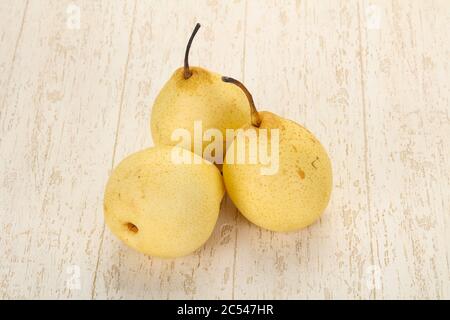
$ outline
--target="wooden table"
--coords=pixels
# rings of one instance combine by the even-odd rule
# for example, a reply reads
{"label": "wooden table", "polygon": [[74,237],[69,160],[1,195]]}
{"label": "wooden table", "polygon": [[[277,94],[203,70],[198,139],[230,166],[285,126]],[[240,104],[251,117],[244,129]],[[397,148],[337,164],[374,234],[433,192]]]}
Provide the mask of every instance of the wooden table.
{"label": "wooden table", "polygon": [[[277,299],[286,298],[327,299],[450,298],[450,1],[294,1],[281,5],[274,1],[87,1],[33,1],[1,0],[0,11],[0,298],[146,298]],[[128,154],[152,145],[149,126],[151,106],[157,93],[182,61],[187,39],[196,21],[203,23],[191,51],[191,63],[243,80],[252,91],[258,106],[302,123],[317,135],[329,152],[334,168],[334,186],[331,202],[319,223],[297,233],[281,234],[262,230],[246,221],[226,197],[215,232],[203,248],[191,256],[173,260],[152,259],[131,250],[116,239],[104,225],[102,204],[104,185],[113,167]]]}

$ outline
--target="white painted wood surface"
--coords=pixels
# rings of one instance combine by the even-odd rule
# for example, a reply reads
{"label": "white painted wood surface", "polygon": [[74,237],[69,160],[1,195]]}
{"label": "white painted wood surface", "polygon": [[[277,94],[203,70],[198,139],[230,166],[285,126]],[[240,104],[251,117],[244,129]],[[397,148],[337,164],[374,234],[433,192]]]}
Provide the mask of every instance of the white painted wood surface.
{"label": "white painted wood surface", "polygon": [[[450,298],[450,34],[450,1],[291,1],[280,4],[274,1],[56,1],[32,1],[2,0],[0,10],[0,298],[164,299],[187,298],[229,299],[250,298],[323,298],[327,299]],[[203,248],[187,258],[164,260],[146,257],[125,247],[104,227],[102,203],[104,185],[112,168],[127,154],[151,145],[149,117],[154,97],[176,67],[181,66],[186,39],[197,20],[203,24],[191,51],[191,63],[246,81],[261,109],[271,110],[309,127],[328,149],[334,168],[334,188],[330,204],[320,222],[303,231],[287,234],[264,231],[247,222],[226,197],[215,232]],[[71,4],[80,8],[80,29],[71,28],[72,17]]]}

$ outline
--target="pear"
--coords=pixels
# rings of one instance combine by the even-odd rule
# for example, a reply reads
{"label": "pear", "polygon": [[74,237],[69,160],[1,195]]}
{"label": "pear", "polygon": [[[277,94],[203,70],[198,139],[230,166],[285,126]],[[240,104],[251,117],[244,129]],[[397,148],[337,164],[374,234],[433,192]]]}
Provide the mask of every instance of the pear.
{"label": "pear", "polygon": [[[212,232],[218,217],[221,200],[224,194],[224,188],[221,174],[215,165],[184,149],[178,147],[160,146],[143,150],[133,154],[124,159],[113,171],[106,186],[104,198],[104,214],[106,223],[113,233],[126,244],[138,251],[148,255],[166,258],[172,258],[186,255],[193,252],[206,242]],[[174,155],[191,158],[196,164],[180,164],[174,161]]]}
{"label": "pear", "polygon": [[237,88],[228,86],[222,82],[220,75],[199,67],[190,67],[188,62],[189,52],[193,39],[201,24],[197,24],[189,40],[185,53],[184,67],[177,69],[158,94],[154,103],[151,116],[151,129],[153,140],[156,145],[177,145],[185,148],[211,161],[218,163],[223,163],[223,151],[226,145],[226,141],[219,141],[220,147],[215,150],[221,154],[213,152],[212,157],[203,153],[210,141],[204,140],[198,147],[194,147],[194,140],[181,142],[177,139],[172,139],[172,134],[178,129],[185,129],[190,133],[190,137],[194,137],[194,121],[201,121],[202,130],[215,129],[220,130],[221,137],[225,137],[227,128],[232,129],[239,128],[250,121],[248,102],[242,91]]}
{"label": "pear", "polygon": [[[274,135],[274,129],[278,129],[278,170],[273,174],[262,174],[262,165],[259,161],[253,164],[248,161],[239,164],[229,155],[236,153],[237,135],[232,141],[226,154],[223,169],[224,180],[226,189],[230,197],[241,213],[249,220],[260,227],[274,231],[286,232],[302,229],[312,224],[321,216],[329,201],[332,188],[332,170],[330,160],[324,148],[311,132],[297,123],[269,112],[258,112],[255,107],[252,96],[242,83],[234,79],[225,77],[222,81],[231,83],[239,87],[246,93],[251,107],[252,123],[243,129],[245,133],[254,129],[259,140],[262,129],[266,129],[270,137]],[[250,143],[245,143],[245,150],[248,156]]]}

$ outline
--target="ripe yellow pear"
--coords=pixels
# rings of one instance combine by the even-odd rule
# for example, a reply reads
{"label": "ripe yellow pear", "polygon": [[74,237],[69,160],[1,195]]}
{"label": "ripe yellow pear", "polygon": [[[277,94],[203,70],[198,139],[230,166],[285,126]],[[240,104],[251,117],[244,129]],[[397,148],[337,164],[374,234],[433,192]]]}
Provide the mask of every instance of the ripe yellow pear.
{"label": "ripe yellow pear", "polygon": [[[221,81],[220,75],[198,67],[189,67],[188,60],[189,51],[193,38],[200,26],[198,23],[189,40],[186,50],[184,67],[177,69],[161,90],[154,103],[151,116],[151,129],[153,140],[156,145],[178,145],[190,150],[202,156],[205,148],[210,142],[206,141],[200,148],[194,148],[194,121],[201,121],[203,131],[210,129],[218,129],[225,138],[225,130],[239,128],[250,121],[250,116],[248,102],[242,91],[235,87],[231,87]],[[176,129],[188,129],[192,141],[182,145],[172,139],[172,135]],[[224,159],[222,154],[220,162]]]}
{"label": "ripe yellow pear", "polygon": [[[224,189],[221,175],[217,167],[189,151],[177,147],[161,146],[147,149],[133,154],[123,160],[114,170],[107,183],[104,198],[104,213],[106,223],[114,234],[128,245],[136,250],[148,255],[169,258],[183,256],[193,252],[206,242],[212,232],[218,217],[221,200],[224,194]],[[187,157],[196,162],[192,164],[178,164],[172,156]]]}
{"label": "ripe yellow pear", "polygon": [[[253,164],[246,162],[239,165],[230,155],[237,152],[236,146],[237,142],[235,137],[227,152],[223,168],[223,173],[226,189],[230,197],[242,214],[249,220],[255,224],[266,229],[285,232],[297,230],[308,226],[318,219],[328,204],[332,188],[332,170],[329,158],[324,148],[311,132],[298,124],[269,112],[257,112],[250,93],[241,83],[236,80],[224,77],[223,80],[237,85],[247,93],[252,109],[252,125],[247,127],[243,131],[255,130],[258,137],[262,133],[261,129],[267,129],[269,136],[274,135],[273,129],[278,129],[279,135],[278,152],[278,170],[273,175],[263,175],[261,169],[263,165],[258,162]],[[250,143],[245,143],[245,150],[248,156]]]}

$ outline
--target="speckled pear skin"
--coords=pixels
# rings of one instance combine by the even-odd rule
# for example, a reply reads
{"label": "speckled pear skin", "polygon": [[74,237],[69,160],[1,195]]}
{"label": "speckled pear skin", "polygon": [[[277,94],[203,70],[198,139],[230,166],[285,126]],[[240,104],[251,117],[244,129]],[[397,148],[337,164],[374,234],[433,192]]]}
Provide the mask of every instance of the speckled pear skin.
{"label": "speckled pear skin", "polygon": [[[259,112],[262,121],[260,128],[267,128],[269,132],[273,128],[279,128],[279,171],[273,175],[261,175],[260,170],[261,164],[230,164],[226,156],[223,168],[223,173],[226,189],[230,197],[242,214],[249,220],[260,227],[274,231],[287,232],[302,229],[312,224],[321,216],[329,201],[332,188],[332,169],[329,157],[321,144],[307,129],[292,121],[280,117],[270,112]],[[229,147],[235,148],[236,140]],[[248,144],[245,152],[248,154]]]}
{"label": "speckled pear skin", "polygon": [[[172,147],[165,146],[146,149],[133,154],[122,161],[113,171],[106,186],[104,197],[104,213],[106,224],[117,237],[134,249],[148,255],[169,258],[183,256],[193,252],[206,242],[212,232],[217,220],[224,191],[222,177],[217,167],[202,159],[200,164],[174,164],[171,160],[171,153]],[[200,158],[189,151],[174,147],[194,157]]]}
{"label": "speckled pear skin", "polygon": [[[178,142],[171,140],[171,133],[178,128],[188,129],[194,138],[194,120],[202,120],[203,131],[211,128],[220,129],[224,138],[226,129],[237,129],[250,122],[250,110],[248,101],[244,93],[237,87],[230,86],[222,81],[220,75],[198,67],[189,67],[192,74],[190,78],[184,79],[183,68],[177,69],[159,93],[153,105],[151,117],[151,129],[153,140],[156,145],[177,145]],[[210,143],[203,142],[203,149]],[[194,153],[193,140],[190,149]]]}

